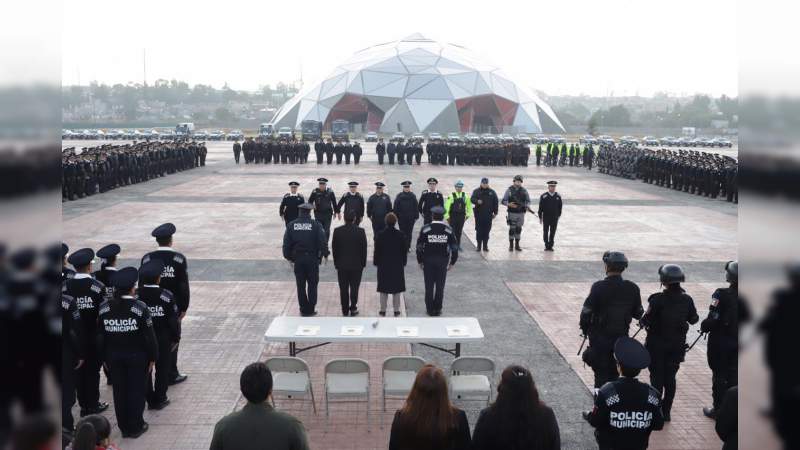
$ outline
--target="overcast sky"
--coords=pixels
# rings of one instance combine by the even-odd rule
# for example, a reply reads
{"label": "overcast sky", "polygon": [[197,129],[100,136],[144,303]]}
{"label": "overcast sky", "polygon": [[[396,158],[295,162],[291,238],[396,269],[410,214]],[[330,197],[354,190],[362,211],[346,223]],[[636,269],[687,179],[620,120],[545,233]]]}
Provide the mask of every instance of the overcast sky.
{"label": "overcast sky", "polygon": [[148,82],[161,78],[221,86],[225,83],[235,89],[255,89],[263,85],[297,81],[301,73],[306,84],[320,79],[359,49],[419,32],[433,39],[468,47],[507,72],[517,82],[550,94],[629,95],[650,95],[658,91],[685,94],[701,93],[737,95],[738,86],[736,36],[737,3],[729,0],[613,0],[593,1],[559,0],[540,2],[518,0],[450,1],[413,0],[393,1],[310,0],[271,2],[232,0],[214,2],[147,0],[63,0],[62,79],[64,85],[97,81],[108,83],[141,82],[144,76],[143,55],[146,51],[146,74]]}

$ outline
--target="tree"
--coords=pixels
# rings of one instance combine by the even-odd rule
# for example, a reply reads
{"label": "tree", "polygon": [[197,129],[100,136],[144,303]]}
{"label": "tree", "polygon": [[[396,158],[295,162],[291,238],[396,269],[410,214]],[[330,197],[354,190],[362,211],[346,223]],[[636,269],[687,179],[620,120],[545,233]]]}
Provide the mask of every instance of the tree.
{"label": "tree", "polygon": [[224,107],[218,107],[214,113],[214,117],[216,121],[223,123],[229,123],[233,121],[234,117],[230,110]]}
{"label": "tree", "polygon": [[716,106],[725,119],[733,123],[734,117],[738,116],[739,112],[739,103],[738,98],[733,98],[723,95],[715,101]]}

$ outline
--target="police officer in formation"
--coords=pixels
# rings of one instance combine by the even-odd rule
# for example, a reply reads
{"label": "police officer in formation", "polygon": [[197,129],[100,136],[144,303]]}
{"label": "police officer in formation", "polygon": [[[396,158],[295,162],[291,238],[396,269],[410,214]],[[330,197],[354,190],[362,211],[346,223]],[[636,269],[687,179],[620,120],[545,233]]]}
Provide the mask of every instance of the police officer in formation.
{"label": "police officer in formation", "polygon": [[340,216],[340,208],[333,191],[327,186],[328,180],[325,178],[318,178],[318,187],[313,190],[308,199],[308,202],[313,205],[314,215],[314,219],[322,225],[326,238],[326,243],[330,236],[330,229],[332,218],[335,213],[338,219]]}
{"label": "police officer in formation", "polygon": [[[173,294],[175,303],[178,309],[178,316],[179,324],[184,319],[190,303],[190,291],[187,267],[188,262],[185,256],[172,248],[173,242],[173,236],[177,230],[174,224],[166,223],[157,227],[151,232],[151,236],[155,238],[158,246],[156,250],[145,255],[140,262],[142,266],[153,260],[158,260],[162,262],[164,267],[159,282],[160,287],[169,291]],[[178,346],[170,353],[171,363],[169,378],[169,384],[176,384],[185,381],[189,376],[180,373],[177,366],[178,352]]]}
{"label": "police officer in formation", "polygon": [[388,161],[390,165],[394,165],[395,163],[395,159],[397,152],[397,144],[394,140],[390,140],[390,141],[387,147],[387,151]]}
{"label": "police officer in formation", "polygon": [[476,251],[489,251],[488,246],[488,242],[492,225],[492,222],[498,213],[499,200],[495,191],[489,185],[489,179],[485,177],[480,180],[480,186],[474,190],[470,199],[473,206],[473,212],[475,219],[475,224],[477,246]]}
{"label": "police officer in formation", "polygon": [[560,216],[562,212],[563,202],[560,194],[556,191],[557,181],[547,181],[548,190],[540,195],[539,204],[537,215],[540,223],[543,227],[543,238],[545,246],[545,251],[554,251],[554,239]]}
{"label": "police officer in formation", "polygon": [[423,224],[429,224],[432,220],[432,208],[438,206],[444,206],[444,198],[442,193],[437,190],[438,180],[433,177],[427,178],[428,189],[423,191],[419,199],[418,210],[423,217]]}
{"label": "police officer in formation", "polygon": [[530,198],[526,189],[522,186],[523,180],[521,175],[516,175],[513,180],[513,184],[507,188],[502,200],[502,204],[507,207],[507,223],[509,227],[509,251],[523,251],[519,244],[524,223],[524,217],[530,205]]}
{"label": "police officer in formation", "polygon": [[155,178],[204,165],[206,148],[202,143],[178,141],[180,142],[144,142],[120,145],[106,144],[96,147],[84,148],[78,155],[73,147],[62,150],[62,200],[72,200],[104,192],[127,185],[143,182]]}
{"label": "police officer in formation", "polygon": [[354,164],[357,165],[359,164],[363,151],[359,143],[360,142],[355,141],[353,145],[352,150]]}
{"label": "police officer in formation", "polygon": [[375,183],[376,188],[375,193],[370,196],[366,205],[366,215],[371,221],[373,232],[373,236],[375,236],[386,227],[385,217],[388,213],[393,212],[393,207],[391,198],[384,191],[385,183],[379,181]]}
{"label": "police officer in formation", "polygon": [[662,430],[664,423],[660,402],[660,394],[652,387],[635,379],[642,370],[652,363],[650,355],[641,343],[624,335],[613,342],[613,354],[616,360],[614,367],[616,375],[613,380],[601,386],[595,398],[593,411],[583,413],[584,419],[595,428],[595,436],[600,450],[643,450],[648,447],[650,434],[654,430]]}
{"label": "police officer in formation", "polygon": [[438,165],[464,165],[471,166],[475,165],[486,166],[527,166],[531,151],[528,145],[520,143],[472,142],[446,142],[438,140],[427,143],[426,150],[431,164]]}
{"label": "police officer in formation", "polygon": [[242,150],[242,146],[237,139],[234,143],[233,146],[233,150],[235,162],[237,164],[241,163],[240,162],[240,157]]}
{"label": "police officer in formation", "polygon": [[96,252],[96,256],[101,259],[101,265],[99,270],[95,271],[92,275],[95,279],[101,282],[105,287],[104,295],[106,300],[112,298],[114,290],[110,282],[110,278],[117,271],[116,264],[117,256],[121,251],[121,247],[117,244],[110,244],[101,248]]}
{"label": "police officer in formation", "polygon": [[467,196],[463,189],[464,185],[463,181],[459,180],[455,184],[455,191],[450,194],[447,198],[444,205],[445,213],[444,219],[451,227],[457,242],[459,251],[463,251],[461,244],[461,239],[465,221],[472,215],[472,207],[471,198]]}
{"label": "police officer in formation", "polygon": [[295,139],[280,139],[276,140],[271,137],[264,138],[260,137],[254,139],[251,137],[246,139],[242,145],[242,149],[246,164],[300,164],[307,163],[310,150],[309,144]]}
{"label": "police officer in formation", "polygon": [[71,409],[76,399],[76,370],[84,364],[87,346],[91,343],[84,334],[85,328],[81,320],[81,316],[74,298],[62,292],[61,299],[61,314],[62,332],[61,361],[62,429],[70,431],[74,430],[74,420]]}
{"label": "police officer in formation", "polygon": [[171,356],[176,349],[180,340],[181,330],[178,317],[179,312],[173,293],[159,285],[164,268],[164,263],[157,259],[153,259],[139,268],[139,280],[138,299],[146,305],[151,315],[158,348],[158,357],[155,363],[155,377],[152,372],[148,375],[147,394],[147,402],[149,409],[160,410],[167,406],[170,402],[167,393],[172,371],[172,361]]}
{"label": "police officer in formation", "polygon": [[343,208],[344,213],[351,211],[356,215],[356,224],[360,224],[365,213],[365,202],[363,196],[357,190],[359,183],[355,181],[348,182],[349,191],[341,196],[337,205],[340,212]]}
{"label": "police officer in formation", "polygon": [[325,146],[323,139],[321,138],[322,137],[318,138],[314,145],[314,149],[316,157],[316,163],[318,164],[322,164],[323,162],[323,158]]}
{"label": "police officer in formation", "polygon": [[406,248],[411,252],[411,243],[414,225],[420,216],[419,203],[415,193],[411,189],[412,181],[403,181],[401,184],[402,190],[395,198],[393,206],[393,211],[398,218],[399,229],[404,235],[406,239]]}
{"label": "police officer in formation", "polygon": [[693,300],[681,287],[680,283],[685,282],[685,274],[680,266],[673,264],[661,265],[658,271],[659,278],[664,290],[649,297],[647,310],[639,323],[648,331],[645,345],[651,356],[649,368],[651,385],[659,394],[664,420],[669,422],[671,409],[676,392],[676,376],[687,349],[686,336],[690,325],[697,323],[699,319]]}
{"label": "police officer in formation", "polygon": [[378,142],[376,145],[376,152],[378,159],[378,161],[379,165],[383,165],[386,153],[386,146],[384,142],[383,138],[379,138]]}
{"label": "police officer in formation", "polygon": [[299,307],[301,316],[316,316],[317,290],[319,279],[319,267],[323,257],[327,259],[329,254],[328,245],[328,239],[325,233],[323,225],[318,221],[310,217],[310,212],[314,207],[311,203],[305,203],[300,206],[300,216],[287,225],[283,239],[283,257],[292,264],[296,280]]}
{"label": "police officer in formation", "polygon": [[442,309],[444,290],[447,272],[453,267],[458,258],[458,243],[450,226],[443,221],[445,212],[442,206],[438,205],[431,208],[432,221],[422,227],[417,242],[416,251],[417,261],[423,271],[425,287],[425,299],[426,311],[429,316],[440,316]]}
{"label": "police officer in formation", "polygon": [[102,363],[102,358],[92,340],[98,333],[98,311],[105,298],[105,285],[92,277],[92,265],[95,254],[91,248],[82,248],[69,255],[68,262],[76,269],[73,277],[65,281],[64,288],[64,294],[74,299],[80,315],[80,322],[82,327],[82,334],[87,340],[83,364],[77,369],[75,386],[81,417],[102,412],[108,408],[108,403],[99,401],[100,367]]}
{"label": "police officer in formation", "polygon": [[305,202],[303,195],[298,192],[299,183],[295,181],[289,182],[290,192],[285,194],[279,207],[279,214],[286,224],[296,219],[299,214],[299,206]]}
{"label": "police officer in formation", "polygon": [[628,259],[621,251],[608,251],[602,256],[607,277],[593,284],[581,311],[579,325],[583,333],[589,340],[589,346],[583,353],[583,361],[591,367],[594,373],[594,386],[597,390],[610,381],[616,380],[619,374],[615,365],[613,348],[617,339],[628,336],[629,328],[632,319],[641,319],[644,313],[639,288],[635,283],[622,278],[622,274],[628,266]]}
{"label": "police officer in formation", "polygon": [[114,297],[101,305],[98,312],[98,318],[100,330],[99,339],[100,352],[114,377],[113,394],[117,424],[124,438],[137,438],[147,431],[149,426],[143,418],[147,387],[147,378],[158,358],[158,344],[153,328],[153,322],[147,305],[133,296],[138,278],[137,268],[126,267],[114,274],[111,281],[115,289]]}
{"label": "police officer in formation", "polygon": [[329,138],[324,146],[323,150],[325,155],[325,160],[328,165],[332,164],[334,155],[334,148],[333,141]]}

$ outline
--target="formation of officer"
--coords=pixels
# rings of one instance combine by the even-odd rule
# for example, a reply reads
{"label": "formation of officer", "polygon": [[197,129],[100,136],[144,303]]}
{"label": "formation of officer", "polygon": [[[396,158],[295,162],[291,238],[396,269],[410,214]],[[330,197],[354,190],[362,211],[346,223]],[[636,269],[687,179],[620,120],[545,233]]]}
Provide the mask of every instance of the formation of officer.
{"label": "formation of officer", "polygon": [[535,151],[536,159],[536,165],[539,166],[543,165],[549,167],[577,167],[584,166],[591,167],[592,159],[594,155],[591,145],[581,149],[581,145],[572,143],[568,145],[565,143],[560,144],[553,142],[549,142],[543,150],[541,144],[537,144]]}
{"label": "formation of officer", "polygon": [[324,258],[329,256],[328,242],[323,225],[317,220],[311,218],[310,211],[315,207],[310,203],[304,203],[299,207],[300,211],[299,217],[287,225],[283,239],[283,257],[290,262],[293,268],[296,280],[299,308],[302,316],[316,316],[317,291],[319,279],[319,266]]}
{"label": "formation of officer", "polygon": [[454,184],[455,190],[445,199],[444,211],[445,209],[444,217],[445,221],[450,225],[457,242],[459,251],[463,251],[461,244],[461,240],[463,229],[465,222],[472,214],[472,208],[471,197],[467,196],[465,192],[463,192],[464,182],[459,180]]}
{"label": "formation of officer", "polygon": [[439,206],[444,207],[444,198],[442,193],[438,191],[437,187],[438,185],[438,180],[434,177],[427,178],[428,189],[423,191],[420,196],[418,207],[419,214],[423,216],[423,224],[429,224],[432,220],[432,208]]}
{"label": "formation of officer", "polygon": [[[256,138],[248,137],[241,145],[241,150],[246,164],[302,164],[307,163],[310,150],[309,144],[295,139],[282,139],[264,138],[260,137]],[[238,159],[236,156],[236,150],[238,142],[234,143],[234,156],[238,163]]]}
{"label": "formation of officer", "polygon": [[513,180],[512,185],[508,187],[502,199],[502,204],[507,207],[507,223],[509,227],[509,251],[522,251],[520,244],[521,235],[524,223],[525,215],[529,208],[530,204],[530,197],[526,189],[522,186],[523,180],[522,175],[516,175]]}
{"label": "formation of officer", "polygon": [[395,162],[399,165],[411,165],[415,163],[420,166],[423,152],[422,142],[410,138],[407,142],[403,139],[394,139],[389,142],[388,146],[384,147],[383,140],[381,138],[376,146],[376,150],[379,160],[379,164],[383,164],[383,154],[388,155],[388,163],[393,166]]}
{"label": "formation of officer", "polygon": [[473,206],[473,214],[475,218],[476,242],[476,251],[489,251],[488,246],[488,242],[493,221],[496,217],[498,213],[499,201],[497,194],[489,185],[489,179],[485,177],[480,180],[480,186],[473,191],[470,200]]}
{"label": "formation of officer", "polygon": [[299,183],[300,182],[294,181],[289,182],[290,192],[285,194],[279,206],[279,214],[286,225],[297,218],[299,214],[299,206],[306,202],[302,194],[298,193]]}
{"label": "formation of officer", "polygon": [[539,219],[539,223],[543,226],[543,238],[545,247],[545,251],[554,251],[554,240],[558,222],[562,212],[563,202],[560,194],[556,191],[557,181],[547,181],[548,190],[544,193],[540,195],[537,215]]}
{"label": "formation of officer", "polygon": [[412,182],[407,180],[401,183],[402,190],[397,195],[394,200],[393,207],[393,211],[397,217],[399,229],[404,235],[406,239],[406,247],[409,253],[411,250],[411,243],[414,225],[419,218],[420,214],[419,207],[419,203],[416,194],[411,190]]}
{"label": "formation of officer", "polygon": [[431,208],[431,222],[424,225],[421,230],[417,240],[416,251],[417,260],[424,274],[426,312],[430,316],[440,316],[442,311],[444,291],[447,273],[455,264],[458,258],[458,243],[450,226],[443,221],[445,211],[442,206],[438,205]]}
{"label": "formation of officer", "polygon": [[62,201],[72,200],[108,191],[119,187],[142,182],[155,178],[205,165],[207,150],[205,144],[191,141],[179,141],[177,142],[142,142],[122,145],[106,144],[100,146],[84,148],[78,153],[73,147],[62,150]]}
{"label": "formation of officer", "polygon": [[388,213],[393,212],[393,204],[391,198],[384,191],[386,184],[378,180],[375,184],[375,192],[369,198],[366,205],[366,215],[371,221],[373,232],[373,236],[377,236],[379,232],[383,230],[386,226],[385,218]]}
{"label": "formation of officer", "polygon": [[527,166],[531,151],[528,145],[520,143],[477,143],[430,141],[425,148],[430,163],[435,165],[484,166]]}

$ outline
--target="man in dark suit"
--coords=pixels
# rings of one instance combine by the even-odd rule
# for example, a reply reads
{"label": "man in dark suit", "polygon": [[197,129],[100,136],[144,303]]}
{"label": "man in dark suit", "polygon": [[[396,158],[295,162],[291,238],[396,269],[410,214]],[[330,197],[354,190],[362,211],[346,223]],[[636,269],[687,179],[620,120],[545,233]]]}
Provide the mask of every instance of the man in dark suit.
{"label": "man in dark suit", "polygon": [[345,216],[345,224],[333,230],[332,249],[334,265],[337,270],[341,304],[343,316],[355,316],[359,313],[357,306],[359,287],[363,270],[366,265],[367,249],[367,240],[365,230],[357,225],[357,216],[355,211],[346,211]]}

